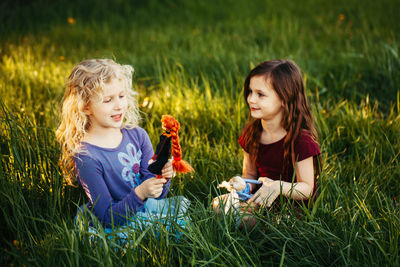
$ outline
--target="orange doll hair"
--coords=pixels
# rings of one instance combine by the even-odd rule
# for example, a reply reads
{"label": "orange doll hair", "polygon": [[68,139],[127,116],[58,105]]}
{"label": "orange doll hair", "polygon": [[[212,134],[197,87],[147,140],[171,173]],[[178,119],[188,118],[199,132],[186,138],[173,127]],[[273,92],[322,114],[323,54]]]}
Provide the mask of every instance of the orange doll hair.
{"label": "orange doll hair", "polygon": [[163,115],[161,121],[163,125],[164,128],[171,133],[172,149],[173,160],[172,165],[174,170],[179,173],[186,173],[194,171],[194,170],[189,163],[181,159],[182,154],[181,149],[179,142],[179,139],[178,132],[180,128],[180,124],[173,116],[169,115]]}

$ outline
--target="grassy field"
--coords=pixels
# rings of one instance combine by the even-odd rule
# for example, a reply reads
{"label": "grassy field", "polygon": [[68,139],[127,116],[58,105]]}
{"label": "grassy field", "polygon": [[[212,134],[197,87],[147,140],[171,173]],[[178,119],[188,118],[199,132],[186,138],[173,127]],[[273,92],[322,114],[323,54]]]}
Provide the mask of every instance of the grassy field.
{"label": "grassy field", "polygon": [[[67,1],[19,0],[0,2],[0,207],[0,264],[6,266],[41,266],[202,265],[245,266],[249,265],[314,266],[400,266],[400,250],[400,106],[399,1],[330,1],[260,1],[211,0],[197,1],[95,1]],[[197,173],[174,180],[171,195],[184,195],[192,201],[190,216],[192,221],[178,239],[158,224],[144,232],[131,232],[129,245],[123,245],[101,230],[93,239],[87,230],[78,230],[73,223],[77,207],[87,201],[82,189],[65,186],[57,164],[60,150],[54,138],[65,80],[73,65],[86,58],[110,58],[135,67],[134,88],[138,91],[143,119],[141,123],[155,144],[160,133],[161,114],[173,114],[183,125],[181,135],[184,158],[191,162]],[[234,218],[229,215],[217,218],[210,208],[211,199],[221,192],[215,189],[217,184],[241,172],[242,155],[237,140],[248,114],[242,95],[242,86],[249,69],[259,62],[276,58],[291,58],[302,68],[320,139],[324,168],[317,182],[320,190],[320,198],[312,210],[305,211],[302,220],[295,217],[276,219],[281,214],[274,210],[259,215],[259,225],[248,231],[236,229]],[[282,213],[289,212],[291,208],[283,207]]]}

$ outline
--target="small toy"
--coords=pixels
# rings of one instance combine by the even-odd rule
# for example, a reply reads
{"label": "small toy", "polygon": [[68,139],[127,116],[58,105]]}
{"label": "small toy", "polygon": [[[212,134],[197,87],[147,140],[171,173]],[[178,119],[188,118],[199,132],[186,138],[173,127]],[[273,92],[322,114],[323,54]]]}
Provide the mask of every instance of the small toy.
{"label": "small toy", "polygon": [[[224,181],[216,187],[219,188],[225,188],[231,193],[214,198],[213,203],[213,207],[216,208],[218,207],[221,200],[224,205],[224,211],[225,215],[231,208],[235,211],[238,211],[241,206],[240,201],[245,204],[248,204],[245,202],[253,196],[250,192],[249,183],[256,184],[262,184],[262,182],[257,180],[251,179],[245,179],[238,176],[234,176],[228,181],[230,182]],[[243,207],[247,207],[244,204]]]}
{"label": "small toy", "polygon": [[[178,132],[180,128],[180,124],[173,116],[169,115],[163,115],[161,120],[162,124],[162,127],[165,131],[160,137],[159,143],[157,144],[156,151],[152,158],[153,162],[148,166],[148,170],[153,173],[157,175],[156,178],[161,178],[162,169],[167,162],[170,157],[172,152],[173,159],[172,165],[174,170],[178,173],[186,173],[194,171],[190,164],[182,159],[182,153],[181,148],[179,143],[179,139]],[[171,144],[172,146],[172,151],[171,150]]]}
{"label": "small toy", "polygon": [[237,191],[241,191],[245,189],[246,188],[246,184],[244,180],[239,176],[234,176],[228,181],[230,182],[223,181],[219,186],[218,184],[218,188],[225,188],[230,192],[234,189]]}
{"label": "small toy", "polygon": [[241,200],[245,201],[249,199],[254,195],[248,193],[250,193],[250,188],[248,184],[262,184],[262,182],[257,180],[251,179],[245,179],[239,176],[234,176],[228,181],[230,182],[223,181],[219,186],[218,184],[218,188],[225,188],[230,192],[232,192],[232,190],[235,190],[239,196]]}
{"label": "small toy", "polygon": [[214,209],[219,209],[221,204],[223,204],[224,212],[226,214],[230,211],[235,212],[239,211],[240,205],[240,199],[235,189],[232,189],[229,194],[225,194],[214,198],[212,205]]}

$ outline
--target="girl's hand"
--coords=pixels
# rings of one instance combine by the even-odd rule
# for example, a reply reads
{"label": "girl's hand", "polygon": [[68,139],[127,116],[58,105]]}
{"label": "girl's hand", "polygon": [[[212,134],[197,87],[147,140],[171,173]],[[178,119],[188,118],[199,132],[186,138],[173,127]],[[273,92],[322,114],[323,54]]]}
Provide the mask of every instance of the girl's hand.
{"label": "girl's hand", "polygon": [[159,179],[155,178],[149,178],[141,183],[141,184],[134,189],[134,190],[136,194],[140,199],[144,201],[148,198],[156,198],[160,196],[163,190],[163,186],[167,181],[166,179],[162,178]]}
{"label": "girl's hand", "polygon": [[276,181],[267,177],[259,177],[258,181],[260,181],[264,183],[265,182],[272,182]]}
{"label": "girl's hand", "polygon": [[258,179],[263,182],[263,184],[260,189],[255,192],[254,196],[249,200],[248,201],[249,203],[253,202],[261,206],[263,204],[265,204],[269,208],[272,204],[280,194],[280,181],[277,181],[264,177]]}
{"label": "girl's hand", "polygon": [[174,177],[175,175],[175,171],[173,170],[172,163],[172,159],[169,159],[167,163],[164,166],[162,170],[162,176],[167,179],[170,179]]}

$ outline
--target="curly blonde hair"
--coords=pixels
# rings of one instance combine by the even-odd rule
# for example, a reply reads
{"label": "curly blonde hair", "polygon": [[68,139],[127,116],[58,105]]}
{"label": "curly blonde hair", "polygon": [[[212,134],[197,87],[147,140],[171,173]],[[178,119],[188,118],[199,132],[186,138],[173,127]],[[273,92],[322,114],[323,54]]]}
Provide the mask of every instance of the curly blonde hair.
{"label": "curly blonde hair", "polygon": [[62,103],[61,122],[56,132],[56,139],[61,145],[61,155],[59,163],[67,183],[70,185],[76,185],[76,177],[74,160],[75,154],[83,151],[80,145],[83,138],[90,125],[90,119],[84,112],[84,108],[89,104],[91,97],[95,94],[102,96],[104,85],[108,83],[115,78],[121,79],[125,87],[128,102],[128,106],[122,127],[133,128],[139,124],[140,116],[137,101],[137,94],[132,88],[132,82],[133,68],[128,65],[121,65],[109,59],[92,59],[82,61],[74,67],[66,82],[66,91],[64,95]]}

